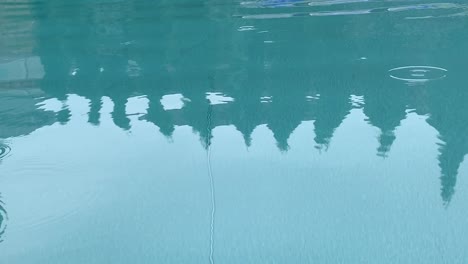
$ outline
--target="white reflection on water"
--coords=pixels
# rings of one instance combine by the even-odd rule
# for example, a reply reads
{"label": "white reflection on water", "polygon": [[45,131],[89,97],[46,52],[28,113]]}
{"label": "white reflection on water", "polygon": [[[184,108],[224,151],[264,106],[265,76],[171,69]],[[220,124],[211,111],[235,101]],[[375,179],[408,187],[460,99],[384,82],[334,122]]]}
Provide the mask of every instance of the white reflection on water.
{"label": "white reflection on water", "polygon": [[224,104],[235,101],[234,100],[234,98],[227,96],[221,93],[215,92],[209,92],[205,93],[207,94],[206,98],[209,100],[211,105]]}
{"label": "white reflection on water", "polygon": [[445,78],[448,71],[444,68],[431,66],[405,66],[401,67],[394,68],[389,70],[390,76],[391,78],[407,82],[407,84],[413,85],[416,84],[421,84],[425,83],[429,81],[437,80]]}
{"label": "white reflection on water", "polygon": [[161,100],[161,104],[163,105],[163,109],[166,110],[174,110],[181,109],[183,108],[186,101],[190,99],[184,98],[185,97],[181,94],[167,94],[169,95],[164,95]]}

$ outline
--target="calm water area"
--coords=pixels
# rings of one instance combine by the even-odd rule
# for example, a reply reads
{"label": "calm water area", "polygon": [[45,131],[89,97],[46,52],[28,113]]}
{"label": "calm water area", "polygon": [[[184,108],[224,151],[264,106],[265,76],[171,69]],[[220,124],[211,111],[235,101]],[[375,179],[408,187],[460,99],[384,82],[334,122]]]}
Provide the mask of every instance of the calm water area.
{"label": "calm water area", "polygon": [[438,1],[426,0],[166,0],[2,0],[0,9],[0,264],[207,263],[468,263],[468,162],[463,160],[468,150],[468,2],[459,0]]}

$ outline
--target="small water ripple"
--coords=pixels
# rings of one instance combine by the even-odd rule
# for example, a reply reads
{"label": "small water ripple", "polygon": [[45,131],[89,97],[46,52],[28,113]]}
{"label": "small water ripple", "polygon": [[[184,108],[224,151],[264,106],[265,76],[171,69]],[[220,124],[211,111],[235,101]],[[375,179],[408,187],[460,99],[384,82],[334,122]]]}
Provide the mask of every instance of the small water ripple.
{"label": "small water ripple", "polygon": [[[21,161],[22,166],[8,173],[10,185],[23,185],[22,192],[28,193],[21,199],[22,207],[15,214],[15,220],[8,225],[8,228],[13,234],[18,232],[25,233],[38,229],[47,228],[54,225],[65,225],[84,212],[88,211],[94,205],[102,199],[103,191],[103,186],[97,183],[101,180],[95,175],[102,175],[98,172],[94,173],[83,173],[79,165],[74,163],[70,160],[64,159],[59,163],[51,162],[44,162],[40,156],[23,157]],[[0,218],[2,213],[1,208],[2,204],[0,198]],[[8,204],[12,206],[13,202]],[[0,229],[0,237],[2,230]]]}
{"label": "small water ripple", "polygon": [[11,150],[11,148],[9,146],[5,145],[0,145],[0,159],[4,158]]}
{"label": "small water ripple", "polygon": [[[81,190],[77,192],[73,190],[61,190],[57,186],[57,190],[42,190],[36,193],[38,195],[37,199],[37,203],[41,205],[37,207],[32,206],[28,207],[28,217],[16,220],[13,229],[20,232],[29,232],[29,230],[39,229],[48,226],[62,224],[66,224],[80,214],[89,210],[89,206],[95,204],[100,198],[101,192],[96,190]],[[52,207],[51,203],[57,203],[57,206]],[[58,203],[54,201],[67,201]],[[65,186],[63,183],[61,186]]]}
{"label": "small water ripple", "polygon": [[443,68],[431,66],[405,66],[401,67],[394,68],[389,70],[390,77],[397,80],[404,81],[408,84],[411,85],[423,84],[430,81],[442,79],[446,77],[447,70]]}

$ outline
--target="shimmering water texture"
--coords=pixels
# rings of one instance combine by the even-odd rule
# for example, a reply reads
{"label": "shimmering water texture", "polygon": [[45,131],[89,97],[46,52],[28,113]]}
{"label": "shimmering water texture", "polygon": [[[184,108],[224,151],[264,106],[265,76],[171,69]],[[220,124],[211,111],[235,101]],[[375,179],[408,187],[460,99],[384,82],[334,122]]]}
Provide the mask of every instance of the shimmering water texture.
{"label": "shimmering water texture", "polygon": [[313,1],[291,0],[265,0],[261,1],[250,1],[242,2],[243,6],[249,8],[268,8],[289,7],[291,12],[283,13],[278,13],[274,11],[266,11],[259,14],[247,15],[242,17],[248,19],[260,19],[283,18],[311,16],[337,16],[360,15],[370,15],[380,13],[402,12],[407,13],[403,19],[414,19],[439,18],[457,16],[466,16],[468,13],[468,5],[464,3],[449,3],[425,1],[426,2],[410,1],[396,1],[392,0],[388,1],[356,0],[335,0]]}
{"label": "shimmering water texture", "polygon": [[0,263],[100,264],[109,263],[468,263],[468,164],[464,159],[468,151],[468,91],[467,86],[468,52],[467,2],[459,1],[361,1],[357,0],[305,1],[281,0],[248,1],[188,0],[73,0],[0,1]]}

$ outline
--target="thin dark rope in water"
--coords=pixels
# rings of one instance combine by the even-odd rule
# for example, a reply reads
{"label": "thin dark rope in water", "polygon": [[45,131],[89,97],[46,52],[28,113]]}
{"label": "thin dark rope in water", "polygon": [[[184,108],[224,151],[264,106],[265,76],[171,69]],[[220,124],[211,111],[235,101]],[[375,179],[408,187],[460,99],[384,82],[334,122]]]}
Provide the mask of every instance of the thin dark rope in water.
{"label": "thin dark rope in water", "polygon": [[207,156],[208,174],[210,181],[211,203],[212,208],[211,212],[210,231],[210,250],[209,259],[211,264],[214,264],[214,241],[215,221],[216,205],[215,194],[214,179],[212,171],[211,160],[211,138],[212,116],[212,106],[210,105],[207,112],[207,133],[206,144]]}

